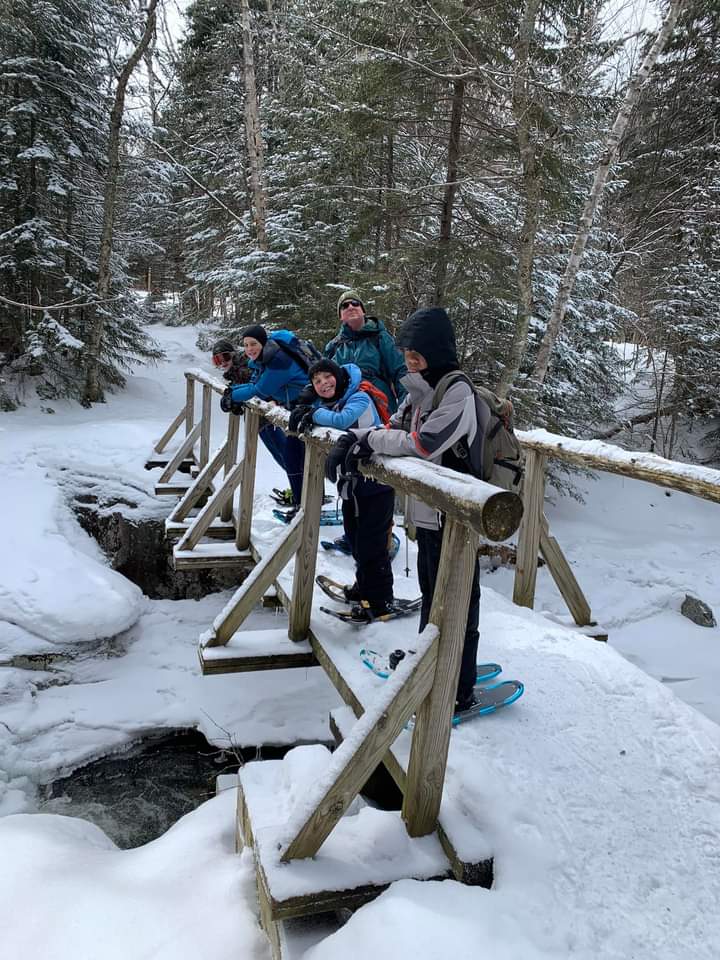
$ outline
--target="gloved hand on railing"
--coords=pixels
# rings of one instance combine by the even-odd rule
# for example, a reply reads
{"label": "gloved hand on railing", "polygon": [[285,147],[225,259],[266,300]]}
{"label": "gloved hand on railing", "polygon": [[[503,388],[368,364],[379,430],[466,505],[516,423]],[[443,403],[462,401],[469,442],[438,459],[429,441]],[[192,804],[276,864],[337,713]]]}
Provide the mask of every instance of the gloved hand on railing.
{"label": "gloved hand on railing", "polygon": [[358,467],[359,463],[368,461],[373,453],[366,434],[361,438],[351,431],[348,431],[347,436],[351,438],[351,444],[348,449],[344,463],[344,474],[355,475],[358,473]]}
{"label": "gloved hand on railing", "polygon": [[233,401],[232,396],[232,387],[228,386],[222,394],[220,401],[220,407],[223,412],[242,416],[244,413],[244,404],[242,403]]}
{"label": "gloved hand on railing", "polygon": [[294,406],[289,415],[289,428],[290,432],[300,434],[312,429],[314,425],[313,420],[313,406],[300,404]]}
{"label": "gloved hand on railing", "polygon": [[344,434],[336,441],[327,457],[325,464],[325,475],[328,480],[333,483],[337,483],[338,473],[338,469],[344,465],[346,457],[352,445],[356,440],[355,435],[350,432]]}

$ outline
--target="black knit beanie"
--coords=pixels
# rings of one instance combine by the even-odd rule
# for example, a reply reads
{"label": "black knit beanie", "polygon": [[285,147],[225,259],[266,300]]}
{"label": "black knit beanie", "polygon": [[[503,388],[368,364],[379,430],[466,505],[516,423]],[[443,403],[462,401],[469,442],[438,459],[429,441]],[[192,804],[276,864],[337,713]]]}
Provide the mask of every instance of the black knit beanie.
{"label": "black knit beanie", "polygon": [[241,335],[243,339],[249,337],[254,339],[261,343],[263,347],[267,344],[268,336],[264,327],[258,324],[250,326],[243,330]]}
{"label": "black knit beanie", "polygon": [[235,353],[235,347],[231,341],[225,338],[221,338],[213,344],[212,350],[212,354],[216,355],[224,353]]}
{"label": "black knit beanie", "polygon": [[336,363],[332,359],[323,358],[314,363],[307,372],[312,384],[313,377],[322,371],[330,374],[336,379],[336,389],[332,399],[336,400],[343,396],[349,385],[349,375],[347,370]]}

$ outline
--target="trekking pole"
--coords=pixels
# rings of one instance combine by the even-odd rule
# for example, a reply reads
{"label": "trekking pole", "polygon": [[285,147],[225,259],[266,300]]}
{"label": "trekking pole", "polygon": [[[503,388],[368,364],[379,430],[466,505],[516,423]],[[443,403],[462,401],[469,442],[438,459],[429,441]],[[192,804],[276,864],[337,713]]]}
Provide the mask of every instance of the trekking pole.
{"label": "trekking pole", "polygon": [[409,551],[407,519],[407,507],[408,499],[406,494],[404,499],[403,516],[403,528],[405,536],[405,573],[406,577],[409,577]]}

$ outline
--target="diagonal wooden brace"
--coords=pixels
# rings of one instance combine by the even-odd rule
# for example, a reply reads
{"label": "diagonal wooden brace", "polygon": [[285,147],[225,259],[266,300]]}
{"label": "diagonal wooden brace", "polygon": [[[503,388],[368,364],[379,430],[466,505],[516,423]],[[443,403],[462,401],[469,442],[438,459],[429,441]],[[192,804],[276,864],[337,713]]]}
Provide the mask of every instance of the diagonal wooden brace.
{"label": "diagonal wooden brace", "polygon": [[336,770],[332,784],[320,792],[312,813],[303,824],[281,855],[283,861],[313,856],[353,801],[372,772],[379,764],[417,707],[427,696],[433,682],[437,658],[437,640],[434,640],[414,664],[408,663],[408,670],[400,668],[388,681],[390,687],[383,690],[378,703],[367,710],[356,722],[350,735],[332,756],[331,764]]}

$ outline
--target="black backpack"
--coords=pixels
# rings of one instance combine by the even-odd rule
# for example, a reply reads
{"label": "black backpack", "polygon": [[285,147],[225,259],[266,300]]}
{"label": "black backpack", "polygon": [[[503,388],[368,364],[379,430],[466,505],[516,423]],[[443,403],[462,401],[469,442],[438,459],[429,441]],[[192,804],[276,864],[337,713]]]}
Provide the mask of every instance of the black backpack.
{"label": "black backpack", "polygon": [[517,492],[523,475],[523,453],[520,443],[515,434],[512,419],[512,403],[508,400],[501,400],[491,390],[475,385],[463,371],[452,371],[440,379],[435,389],[432,402],[431,412],[438,408],[447,389],[458,381],[467,382],[473,390],[478,428],[471,444],[464,437],[452,447],[454,455],[467,463],[467,472],[480,479],[506,490]]}
{"label": "black backpack", "polygon": [[295,336],[288,342],[278,339],[273,338],[273,342],[288,355],[307,373],[312,365],[322,358],[322,355],[311,340],[301,339]]}

